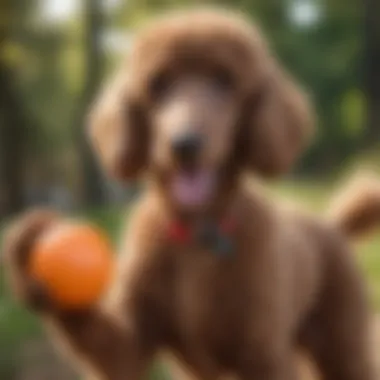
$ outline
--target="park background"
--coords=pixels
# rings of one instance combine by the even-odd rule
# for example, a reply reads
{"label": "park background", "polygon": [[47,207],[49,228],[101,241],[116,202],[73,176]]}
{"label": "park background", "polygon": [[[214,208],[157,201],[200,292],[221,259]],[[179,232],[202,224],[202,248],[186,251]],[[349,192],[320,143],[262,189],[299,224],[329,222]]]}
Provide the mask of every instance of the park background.
{"label": "park background", "polygon": [[[318,213],[323,211],[334,188],[360,165],[380,173],[380,2],[376,0],[234,0],[227,1],[143,0],[0,0],[0,229],[15,214],[33,205],[48,205],[75,214],[86,215],[108,231],[115,240],[121,216],[120,209],[126,210],[138,191],[136,186],[108,182],[98,170],[85,139],[83,126],[88,107],[105,79],[128,51],[136,27],[164,10],[197,3],[223,5],[242,11],[260,24],[281,61],[312,94],[318,115],[318,132],[314,142],[293,172],[270,187],[278,196],[303,202]],[[76,379],[72,373],[53,352],[35,318],[11,301],[3,278],[0,259],[0,380],[63,380]],[[368,282],[374,310],[380,311],[380,232],[378,237],[359,246],[357,259]],[[166,375],[159,368],[151,373],[155,378]]]}

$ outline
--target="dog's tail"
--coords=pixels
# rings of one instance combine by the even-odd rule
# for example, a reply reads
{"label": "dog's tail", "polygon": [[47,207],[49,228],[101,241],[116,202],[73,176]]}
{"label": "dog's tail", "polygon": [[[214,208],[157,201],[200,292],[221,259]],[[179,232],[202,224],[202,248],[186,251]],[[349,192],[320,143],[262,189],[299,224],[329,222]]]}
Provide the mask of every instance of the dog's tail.
{"label": "dog's tail", "polygon": [[337,192],[336,196],[332,198],[331,204],[328,210],[328,218],[343,231],[348,237],[353,239],[362,237],[380,226],[380,179],[369,173],[361,173],[352,179]]}

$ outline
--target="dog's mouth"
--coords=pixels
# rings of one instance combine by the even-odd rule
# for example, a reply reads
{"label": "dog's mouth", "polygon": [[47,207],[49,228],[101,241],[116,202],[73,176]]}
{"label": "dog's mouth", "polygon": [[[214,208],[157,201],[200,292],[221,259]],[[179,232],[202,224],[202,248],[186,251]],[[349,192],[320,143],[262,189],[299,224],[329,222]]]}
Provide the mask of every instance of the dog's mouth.
{"label": "dog's mouth", "polygon": [[178,172],[172,177],[171,190],[172,195],[175,202],[183,207],[190,208],[203,206],[211,201],[212,198],[215,191],[216,183],[215,173],[208,170],[199,169],[192,171],[182,171]]}

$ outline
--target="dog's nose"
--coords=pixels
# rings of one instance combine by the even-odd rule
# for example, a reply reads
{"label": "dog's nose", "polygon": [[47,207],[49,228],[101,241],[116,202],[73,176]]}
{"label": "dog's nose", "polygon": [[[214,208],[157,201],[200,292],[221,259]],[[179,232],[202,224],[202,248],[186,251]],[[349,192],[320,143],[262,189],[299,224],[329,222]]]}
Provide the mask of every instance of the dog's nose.
{"label": "dog's nose", "polygon": [[200,135],[195,133],[189,133],[182,135],[175,138],[172,143],[172,149],[175,156],[180,162],[186,163],[195,159],[199,153],[202,147],[202,139]]}

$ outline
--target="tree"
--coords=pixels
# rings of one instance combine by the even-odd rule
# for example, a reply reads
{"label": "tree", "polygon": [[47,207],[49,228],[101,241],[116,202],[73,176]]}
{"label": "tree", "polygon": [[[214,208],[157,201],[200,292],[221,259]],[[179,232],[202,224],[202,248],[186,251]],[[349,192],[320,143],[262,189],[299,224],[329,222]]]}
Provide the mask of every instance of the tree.
{"label": "tree", "polygon": [[84,131],[88,109],[94,95],[97,91],[102,77],[103,65],[100,39],[103,22],[101,0],[85,0],[84,16],[85,34],[84,46],[85,74],[83,92],[79,112],[78,140],[81,165],[81,172],[82,178],[84,203],[90,206],[96,206],[102,204],[105,199],[105,192],[100,172],[98,167],[95,162],[87,141]]}
{"label": "tree", "polygon": [[373,145],[373,143],[379,143],[380,139],[380,3],[376,0],[365,0],[365,64],[364,68],[366,73],[364,83],[367,99],[367,117],[366,140],[369,145]]}
{"label": "tree", "polygon": [[0,216],[4,217],[12,213],[20,210],[23,206],[24,201],[23,196],[23,179],[22,170],[24,162],[24,158],[23,151],[25,147],[25,127],[27,124],[26,116],[23,109],[23,105],[19,101],[19,97],[14,86],[13,77],[13,73],[4,58],[4,54],[5,46],[8,40],[11,26],[9,20],[15,19],[15,9],[10,2],[3,2],[0,8],[0,12],[3,17],[3,21],[8,21],[1,24],[0,35]]}
{"label": "tree", "polygon": [[0,158],[0,216],[4,217],[12,213],[20,211],[24,205],[23,190],[23,174],[25,139],[25,127],[27,124],[26,116],[23,112],[23,109],[19,102],[19,98],[13,86],[12,79],[13,76],[11,71],[4,63],[0,61]]}
{"label": "tree", "polygon": [[[52,151],[56,152],[61,140],[61,125],[67,126],[67,102],[61,101],[67,98],[64,78],[59,73],[59,55],[62,43],[62,36],[59,29],[40,22],[38,0],[9,0],[1,3],[0,12],[2,19],[0,26],[0,158],[0,215],[6,215],[18,211],[26,205],[27,200],[25,196],[29,187],[28,180],[36,174],[31,168],[38,168],[41,173],[49,166],[53,166],[58,160],[59,154],[51,155]],[[40,183],[40,190],[50,185],[46,183]],[[58,107],[61,114],[57,115]]]}

